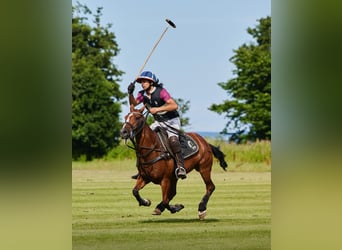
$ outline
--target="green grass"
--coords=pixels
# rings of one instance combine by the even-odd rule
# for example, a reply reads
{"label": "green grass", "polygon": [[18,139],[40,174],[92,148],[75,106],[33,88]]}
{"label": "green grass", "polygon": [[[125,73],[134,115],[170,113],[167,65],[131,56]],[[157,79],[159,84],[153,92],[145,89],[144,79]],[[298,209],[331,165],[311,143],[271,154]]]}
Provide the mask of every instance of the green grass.
{"label": "green grass", "polygon": [[159,185],[149,184],[140,192],[143,197],[151,199],[153,204],[149,207],[139,207],[131,192],[135,182],[129,177],[136,173],[135,160],[125,161],[97,161],[86,163],[73,162],[72,175],[73,179],[72,198],[72,211],[73,249],[97,249],[101,250],[112,249],[270,249],[271,211],[271,174],[266,165],[265,171],[260,171],[260,166],[255,168],[259,172],[250,172],[244,166],[240,166],[242,172],[234,171],[225,172],[215,163],[213,167],[212,176],[216,189],[209,201],[207,209],[207,218],[203,221],[199,221],[197,212],[198,204],[205,192],[205,186],[199,174],[195,171],[191,172],[186,180],[182,180],[178,182],[177,194],[170,204],[181,203],[186,207],[178,213],[172,214],[166,210],[159,216],[151,215],[153,209],[161,201],[161,191]]}

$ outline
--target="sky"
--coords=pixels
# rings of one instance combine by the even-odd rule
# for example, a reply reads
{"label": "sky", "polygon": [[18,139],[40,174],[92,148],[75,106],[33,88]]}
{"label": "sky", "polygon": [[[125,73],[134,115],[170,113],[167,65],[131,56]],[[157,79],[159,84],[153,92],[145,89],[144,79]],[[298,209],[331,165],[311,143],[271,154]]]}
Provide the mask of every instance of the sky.
{"label": "sky", "polygon": [[[186,112],[185,117],[189,117],[190,126],[184,128],[187,132],[196,131],[220,132],[224,129],[228,121],[224,114],[220,115],[207,109],[213,104],[220,104],[228,99],[228,94],[217,83],[229,81],[236,76],[232,73],[236,66],[228,60],[234,55],[234,51],[244,43],[248,44],[255,41],[246,31],[248,27],[254,28],[258,23],[258,19],[271,15],[271,0],[181,0],[166,1],[159,0],[78,0],[81,4],[85,4],[95,14],[98,7],[103,7],[101,21],[102,25],[112,24],[111,30],[115,35],[120,51],[113,61],[117,68],[125,72],[120,83],[120,90],[127,93],[127,86],[136,78],[148,55],[167,26],[165,19],[169,19],[177,25],[175,29],[169,27],[167,31],[151,56],[144,69],[151,71],[156,75],[175,100],[181,98],[186,101],[190,101],[190,109]],[[122,106],[121,120],[129,111],[129,106]],[[142,88],[136,83],[135,95]],[[72,0],[72,5],[76,4],[77,0]]]}

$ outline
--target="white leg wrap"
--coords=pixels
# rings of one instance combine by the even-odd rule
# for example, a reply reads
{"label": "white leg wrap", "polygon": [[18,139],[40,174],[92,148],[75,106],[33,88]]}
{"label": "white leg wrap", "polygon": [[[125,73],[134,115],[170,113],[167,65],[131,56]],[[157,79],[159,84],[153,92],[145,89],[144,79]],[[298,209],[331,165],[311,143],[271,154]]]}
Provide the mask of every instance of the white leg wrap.
{"label": "white leg wrap", "polygon": [[199,217],[200,220],[204,220],[206,215],[206,210],[202,211],[203,212],[199,211],[198,213]]}

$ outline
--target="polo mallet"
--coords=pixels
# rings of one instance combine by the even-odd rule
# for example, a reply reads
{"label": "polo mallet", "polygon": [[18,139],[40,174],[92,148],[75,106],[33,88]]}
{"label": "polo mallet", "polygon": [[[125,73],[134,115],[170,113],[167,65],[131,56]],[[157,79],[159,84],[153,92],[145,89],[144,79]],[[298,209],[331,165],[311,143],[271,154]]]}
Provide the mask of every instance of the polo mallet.
{"label": "polo mallet", "polygon": [[170,25],[172,28],[176,28],[176,26],[171,20],[167,19],[164,20],[168,23],[168,25],[163,32],[152,49],[148,55],[144,63],[141,67],[136,78],[135,77],[134,84],[135,82],[135,81],[140,75],[148,61],[154,51],[163,37],[164,35],[167,31]]}

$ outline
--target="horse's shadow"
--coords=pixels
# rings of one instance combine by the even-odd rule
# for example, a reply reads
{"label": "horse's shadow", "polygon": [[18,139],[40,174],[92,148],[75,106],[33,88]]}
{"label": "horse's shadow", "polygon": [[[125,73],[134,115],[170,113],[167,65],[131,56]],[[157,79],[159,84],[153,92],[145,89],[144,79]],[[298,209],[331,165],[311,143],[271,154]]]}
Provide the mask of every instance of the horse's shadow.
{"label": "horse's shadow", "polygon": [[197,218],[191,218],[187,219],[181,218],[167,218],[163,219],[154,219],[142,220],[138,222],[143,224],[158,223],[195,223],[193,222],[208,223],[217,222],[220,220],[213,218],[206,219],[204,220],[200,220]]}

